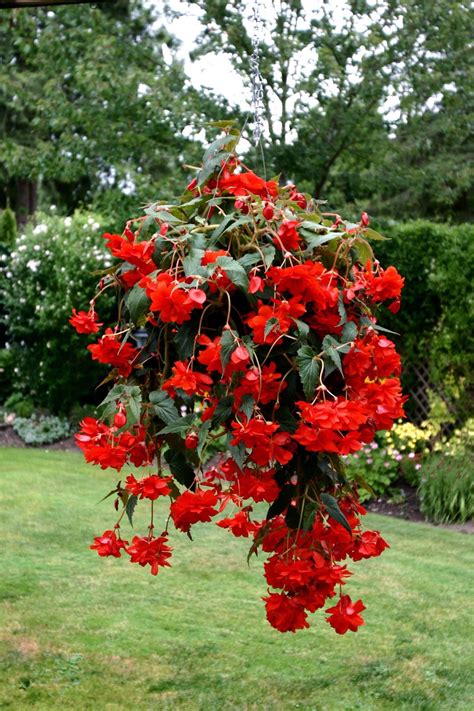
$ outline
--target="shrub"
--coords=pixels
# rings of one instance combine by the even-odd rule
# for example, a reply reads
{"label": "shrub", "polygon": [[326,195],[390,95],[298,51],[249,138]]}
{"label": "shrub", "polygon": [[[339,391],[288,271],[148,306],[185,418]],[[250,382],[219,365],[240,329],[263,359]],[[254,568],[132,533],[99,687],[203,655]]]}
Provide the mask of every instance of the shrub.
{"label": "shrub", "polygon": [[36,446],[53,443],[65,438],[71,434],[71,426],[68,420],[54,416],[37,415],[33,415],[29,418],[17,417],[14,422],[13,427],[15,431],[26,444]]}
{"label": "shrub", "polygon": [[17,232],[17,226],[15,214],[11,208],[7,207],[0,212],[0,245],[7,248],[12,247],[15,241]]}
{"label": "shrub", "polygon": [[456,455],[442,454],[436,454],[430,457],[423,467],[419,493],[422,511],[428,520],[434,523],[463,523],[473,518],[474,514],[474,458],[471,452],[467,451],[463,454]]}
{"label": "shrub", "polygon": [[[106,256],[101,235],[101,220],[96,215],[78,212],[72,217],[38,214],[35,222],[27,225],[24,232],[17,237],[14,248],[3,267],[2,293],[8,343],[14,360],[14,390],[33,400],[36,406],[43,407],[54,413],[67,413],[75,402],[86,402],[94,397],[94,388],[101,376],[101,369],[92,362],[77,334],[67,321],[73,306],[87,305],[90,291],[98,278],[92,272],[111,265],[110,256]],[[102,311],[107,317],[107,304],[111,302],[106,299],[102,304]]]}
{"label": "shrub", "polygon": [[31,417],[34,411],[34,404],[32,400],[17,392],[15,392],[7,398],[4,404],[5,411],[8,413],[12,413],[21,418],[27,418]]}
{"label": "shrub", "polygon": [[12,391],[13,375],[14,361],[13,354],[10,349],[0,348],[0,403],[3,403],[11,395]]}
{"label": "shrub", "polygon": [[389,453],[385,435],[379,435],[379,439],[383,444],[372,442],[357,453],[347,456],[345,460],[347,478],[351,481],[355,481],[360,484],[359,497],[362,502],[390,493],[391,487],[398,476],[399,462],[395,453]]}

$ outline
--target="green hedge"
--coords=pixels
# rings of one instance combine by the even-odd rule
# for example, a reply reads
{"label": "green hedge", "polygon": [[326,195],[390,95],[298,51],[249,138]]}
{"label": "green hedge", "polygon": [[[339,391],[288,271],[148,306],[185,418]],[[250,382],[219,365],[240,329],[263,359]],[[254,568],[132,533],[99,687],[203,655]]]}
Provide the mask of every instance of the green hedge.
{"label": "green hedge", "polygon": [[406,363],[424,361],[428,363],[433,381],[442,385],[456,399],[463,420],[472,413],[474,389],[474,338],[473,333],[474,313],[474,296],[472,286],[474,275],[474,224],[455,225],[439,224],[421,220],[401,224],[380,226],[381,232],[390,239],[384,242],[377,243],[377,255],[383,265],[395,264],[406,280],[400,313],[393,315],[387,312],[384,316],[384,325],[400,333],[397,343]]}

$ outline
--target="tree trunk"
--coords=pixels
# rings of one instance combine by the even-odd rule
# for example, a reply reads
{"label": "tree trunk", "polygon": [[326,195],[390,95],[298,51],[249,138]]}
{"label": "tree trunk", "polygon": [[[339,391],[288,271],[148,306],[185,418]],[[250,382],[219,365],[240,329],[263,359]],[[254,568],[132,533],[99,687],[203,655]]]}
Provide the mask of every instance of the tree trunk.
{"label": "tree trunk", "polygon": [[28,218],[36,212],[37,206],[37,183],[35,180],[25,179],[18,179],[16,187],[16,201],[15,210],[18,224],[23,225],[27,222]]}

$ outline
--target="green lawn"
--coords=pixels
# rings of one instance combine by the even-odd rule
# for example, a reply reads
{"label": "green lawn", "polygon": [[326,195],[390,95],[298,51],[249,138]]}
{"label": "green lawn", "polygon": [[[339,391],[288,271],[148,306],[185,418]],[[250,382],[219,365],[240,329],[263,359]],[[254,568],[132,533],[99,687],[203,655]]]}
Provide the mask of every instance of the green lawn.
{"label": "green lawn", "polygon": [[472,709],[472,639],[473,539],[463,534],[371,515],[366,518],[369,525],[380,529],[393,547],[380,558],[355,564],[356,574],[348,586],[353,596],[361,596],[366,604],[366,626],[357,633],[337,637],[317,612],[311,630],[283,636],[268,626],[260,598],[265,591],[260,559],[253,559],[249,569],[246,562],[247,543],[210,524],[194,528],[194,543],[175,532],[173,567],[160,572],[157,578],[122,559],[101,559],[87,548],[91,539],[113,521],[110,500],[98,504],[115,477],[85,465],[76,453],[0,449],[2,570],[0,579],[1,653],[0,708],[101,709],[308,709],[333,711],[359,709]]}

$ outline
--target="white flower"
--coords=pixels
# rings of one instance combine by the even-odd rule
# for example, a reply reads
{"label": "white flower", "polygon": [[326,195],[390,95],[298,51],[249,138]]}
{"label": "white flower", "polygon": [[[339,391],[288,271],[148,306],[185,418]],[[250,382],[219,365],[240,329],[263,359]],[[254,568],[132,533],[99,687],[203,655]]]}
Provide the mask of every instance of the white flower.
{"label": "white flower", "polygon": [[48,232],[48,226],[45,224],[40,224],[36,226],[35,226],[33,230],[33,234],[37,235],[42,234],[44,234]]}
{"label": "white flower", "polygon": [[65,227],[70,227],[72,223],[72,218],[69,216],[64,219],[64,223]]}
{"label": "white flower", "polygon": [[38,260],[37,260],[31,259],[33,260],[29,260],[26,265],[31,271],[36,272],[41,262]]}

